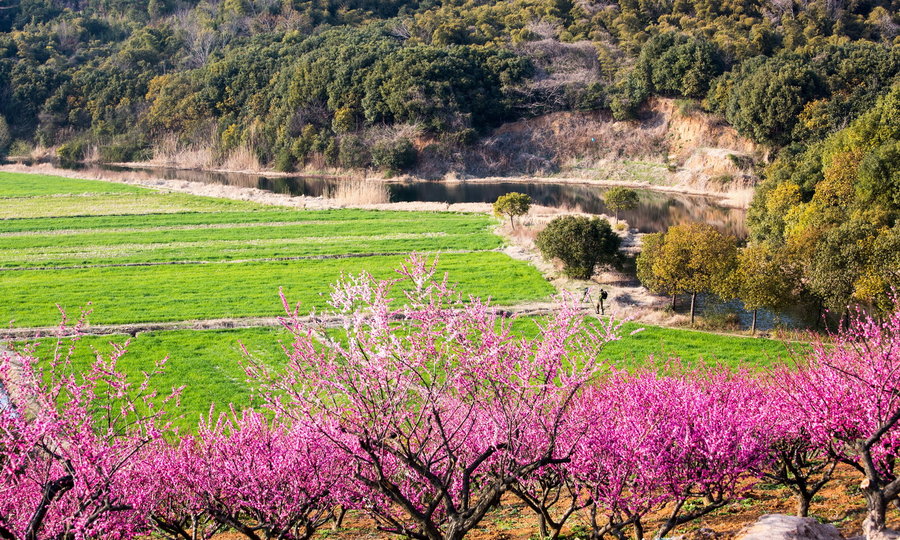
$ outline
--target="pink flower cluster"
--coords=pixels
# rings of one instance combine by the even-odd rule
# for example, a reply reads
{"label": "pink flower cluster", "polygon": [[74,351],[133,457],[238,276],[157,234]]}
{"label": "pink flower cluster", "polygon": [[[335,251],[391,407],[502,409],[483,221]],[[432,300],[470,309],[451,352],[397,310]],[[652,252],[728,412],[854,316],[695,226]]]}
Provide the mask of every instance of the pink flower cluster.
{"label": "pink flower cluster", "polygon": [[151,392],[151,374],[139,385],[130,384],[115,365],[124,348],[108,359],[99,357],[87,374],[72,374],[64,349],[41,371],[32,351],[2,354],[0,377],[6,398],[0,397],[0,538],[132,538],[154,533],[169,538],[208,538],[227,529],[249,538],[307,539],[350,509],[366,514],[385,532],[417,539],[461,539],[506,497],[517,497],[538,515],[541,536],[554,538],[575,518],[588,527],[594,538],[654,535],[658,538],[743,496],[761,476],[790,485],[807,503],[841,460],[865,474],[870,530],[886,530],[883,510],[898,497],[900,483],[893,471],[900,432],[900,313],[880,322],[863,317],[831,341],[806,352],[802,364],[760,376],[718,369],[621,372],[605,359],[604,346],[620,337],[618,323],[584,318],[574,304],[566,301],[530,340],[511,331],[511,322],[476,298],[462,298],[423,258],[411,258],[395,280],[379,281],[363,274],[335,285],[332,306],[345,325],[339,338],[306,321],[285,301],[284,326],[293,333],[286,367],[277,370],[248,360],[247,371],[266,407],[208,416],[195,435],[181,436],[169,427],[160,406],[176,398],[178,390],[164,398]]}

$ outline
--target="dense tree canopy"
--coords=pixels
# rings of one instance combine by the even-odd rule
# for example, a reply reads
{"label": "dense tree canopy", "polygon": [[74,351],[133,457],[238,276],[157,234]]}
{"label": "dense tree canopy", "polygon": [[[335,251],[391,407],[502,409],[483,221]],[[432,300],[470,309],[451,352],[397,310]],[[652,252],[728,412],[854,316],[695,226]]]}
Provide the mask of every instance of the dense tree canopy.
{"label": "dense tree canopy", "polygon": [[553,219],[536,237],[535,243],[546,260],[559,259],[563,264],[563,271],[567,276],[577,279],[589,279],[593,274],[597,266],[609,266],[617,263],[619,256],[618,250],[621,244],[621,238],[614,232],[606,219],[592,218],[581,216],[564,216]]}
{"label": "dense tree canopy", "polygon": [[853,301],[891,308],[891,290],[900,284],[896,269],[900,208],[900,163],[897,159],[897,148],[900,141],[900,86],[895,86],[877,104],[844,129],[801,151],[782,153],[768,169],[765,181],[760,187],[750,209],[749,217],[754,236],[786,247],[802,267],[805,286],[830,307],[840,311]]}
{"label": "dense tree canopy", "polygon": [[691,323],[694,323],[696,294],[703,292],[722,293],[727,290],[730,277],[737,267],[737,245],[733,237],[723,235],[707,224],[690,223],[671,227],[667,232],[647,235],[644,240],[644,246],[636,261],[638,277],[645,286],[656,292],[673,295],[691,293]]}
{"label": "dense tree canopy", "polygon": [[[704,99],[705,106],[721,114],[743,134],[776,147],[822,139],[872,106],[898,76],[897,15],[887,0],[837,6],[821,1],[790,5],[772,0],[729,1],[687,0],[672,3],[615,1],[604,8],[594,2],[547,0],[482,1],[356,0],[230,0],[218,3],[189,0],[21,0],[0,8],[0,114],[8,121],[12,140],[47,146],[65,145],[76,159],[88,145],[98,146],[104,159],[134,160],[166,145],[184,148],[209,147],[219,161],[239,149],[283,170],[311,160],[333,165],[367,166],[370,147],[382,139],[410,138],[409,125],[442,152],[451,152],[504,121],[549,110],[610,108],[619,119],[633,117],[650,95]],[[867,165],[867,179],[882,174]],[[348,148],[364,150],[353,160]]]}

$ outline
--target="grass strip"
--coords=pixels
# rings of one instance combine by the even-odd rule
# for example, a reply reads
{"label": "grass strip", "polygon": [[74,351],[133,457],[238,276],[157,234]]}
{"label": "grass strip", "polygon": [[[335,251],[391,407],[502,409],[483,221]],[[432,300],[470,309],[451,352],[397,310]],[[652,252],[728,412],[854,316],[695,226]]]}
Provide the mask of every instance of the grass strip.
{"label": "grass strip", "polygon": [[[281,310],[277,296],[279,287],[283,287],[289,299],[302,302],[305,309],[323,308],[326,300],[322,293],[344,273],[367,271],[380,278],[391,277],[405,256],[378,256],[364,258],[271,262],[253,262],[241,264],[201,264],[4,272],[0,277],[0,319],[17,327],[53,326],[59,318],[56,303],[72,314],[90,302],[94,312],[91,321],[96,324],[115,324],[279,315]],[[545,298],[553,293],[553,288],[532,266],[497,252],[440,255],[439,270],[448,272],[464,294],[492,298],[496,304],[505,305]]]}
{"label": "grass strip", "polygon": [[119,183],[26,173],[20,173],[0,172],[0,198],[25,197],[70,194],[103,193],[136,193],[150,191],[145,188]]}

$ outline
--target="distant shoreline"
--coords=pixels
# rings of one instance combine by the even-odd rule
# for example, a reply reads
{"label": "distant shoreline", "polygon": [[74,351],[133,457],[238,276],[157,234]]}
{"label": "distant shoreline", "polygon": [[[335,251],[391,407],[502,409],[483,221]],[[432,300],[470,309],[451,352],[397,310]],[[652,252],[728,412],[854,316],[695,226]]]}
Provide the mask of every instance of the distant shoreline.
{"label": "distant shoreline", "polygon": [[[272,177],[314,177],[345,178],[349,180],[391,183],[431,182],[438,183],[535,183],[581,185],[604,187],[626,187],[642,190],[711,198],[720,206],[738,209],[746,209],[752,197],[753,189],[727,192],[718,192],[677,185],[671,186],[629,181],[599,180],[581,177],[499,176],[473,178],[448,178],[428,180],[407,175],[390,178],[363,175],[311,172],[284,173],[266,170],[231,170],[208,168],[166,167],[144,162],[132,163],[112,163],[103,165],[122,168],[124,171],[112,171],[86,165],[86,169],[66,169],[47,163],[31,164],[13,163],[0,166],[2,171],[38,174],[50,174],[68,177],[86,177],[102,180],[143,185],[147,187],[177,191],[198,195],[257,201],[269,204],[305,207],[357,206],[366,208],[385,207],[398,208],[402,206],[411,209],[490,212],[490,205],[486,203],[458,203],[454,204],[421,202],[368,204],[363,205],[329,204],[321,198],[297,196],[288,196],[257,189],[204,183],[178,179],[163,179],[153,175],[153,170],[176,170]],[[128,177],[129,171],[146,174],[146,178]]]}
{"label": "distant shoreline", "polygon": [[131,162],[127,163],[109,163],[105,165],[130,169],[162,169],[209,172],[214,173],[255,175],[270,177],[296,177],[309,176],[331,178],[343,178],[392,183],[419,182],[451,183],[535,183],[587,185],[606,187],[625,187],[644,190],[707,197],[716,199],[718,204],[731,208],[746,209],[752,196],[753,189],[734,190],[725,192],[700,189],[690,186],[652,184],[648,182],[640,182],[594,179],[576,176],[534,176],[518,175],[508,176],[462,177],[449,176],[437,179],[427,179],[409,175],[405,175],[389,178],[378,175],[361,174],[357,171],[313,171],[281,172],[268,169],[237,170],[218,168],[202,168],[160,164],[152,162]]}

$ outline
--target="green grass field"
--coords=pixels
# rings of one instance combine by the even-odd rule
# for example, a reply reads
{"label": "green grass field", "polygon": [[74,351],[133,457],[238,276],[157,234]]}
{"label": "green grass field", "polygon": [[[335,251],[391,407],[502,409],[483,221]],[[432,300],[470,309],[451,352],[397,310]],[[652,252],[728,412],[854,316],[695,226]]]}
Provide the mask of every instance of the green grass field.
{"label": "green grass field", "polygon": [[[406,256],[376,256],[360,258],[292,261],[170,265],[135,267],[106,267],[82,269],[11,271],[0,272],[0,313],[16,327],[51,326],[59,320],[56,304],[75,314],[90,301],[93,312],[91,322],[95,324],[113,324],[280,315],[282,309],[278,297],[279,287],[283,287],[289,299],[302,302],[306,309],[323,306],[330,287],[342,274],[368,271],[377,277],[391,277]],[[439,271],[448,271],[463,293],[484,297],[504,305],[548,297],[554,290],[532,267],[498,252],[479,252],[468,254],[443,254],[439,256]]]}
{"label": "green grass field", "polygon": [[53,326],[59,319],[57,303],[71,314],[90,304],[94,325],[279,315],[278,291],[282,286],[289,297],[310,309],[323,306],[325,292],[342,274],[366,271],[383,278],[391,275],[409,252],[439,254],[440,270],[449,272],[465,294],[493,298],[496,303],[509,304],[548,297],[554,290],[531,266],[494,251],[503,242],[491,231],[497,220],[481,214],[422,213],[349,210],[307,211],[275,208],[258,204],[167,193],[107,182],[0,173],[0,223],[0,320],[18,327]]}
{"label": "green grass field", "polygon": [[5,173],[0,173],[0,198],[29,197],[53,195],[64,195],[110,193],[138,193],[147,191],[139,187],[115,183],[44,175],[20,173]]}
{"label": "green grass field", "polygon": [[301,221],[303,214],[294,211],[293,221],[262,223],[237,222],[193,225],[143,226],[135,219],[135,226],[128,228],[83,229],[19,232],[0,237],[0,268],[186,261],[207,261],[261,258],[451,250],[485,251],[500,247],[501,239],[489,231],[493,223],[487,216],[470,216],[431,214],[424,216],[383,216],[365,221],[335,220]]}
{"label": "green grass field", "polygon": [[[217,410],[226,410],[229,404],[244,406],[251,402],[252,387],[247,383],[242,364],[245,358],[240,344],[245,346],[255,360],[274,366],[281,366],[287,360],[280,346],[290,340],[290,334],[282,328],[250,328],[246,329],[193,331],[185,330],[141,333],[132,339],[127,354],[120,359],[120,368],[132,374],[134,382],[159,359],[169,357],[166,372],[154,382],[160,392],[184,385],[180,425],[187,429],[194,429],[201,415],[205,415],[213,404]],[[775,340],[735,337],[627,323],[622,330],[622,340],[607,344],[603,355],[613,366],[629,369],[655,364],[660,365],[677,355],[687,366],[721,364],[733,369],[764,369],[786,358],[788,351],[784,344]],[[111,352],[113,343],[124,343],[130,336],[124,335],[82,337],[77,347],[74,362],[75,368],[84,368],[94,359],[96,351],[105,355]],[[529,337],[537,336],[537,327],[533,318],[518,319],[512,328],[515,333]],[[47,339],[42,342],[46,352],[55,341]],[[633,335],[628,334],[639,327],[644,330]]]}

